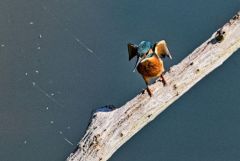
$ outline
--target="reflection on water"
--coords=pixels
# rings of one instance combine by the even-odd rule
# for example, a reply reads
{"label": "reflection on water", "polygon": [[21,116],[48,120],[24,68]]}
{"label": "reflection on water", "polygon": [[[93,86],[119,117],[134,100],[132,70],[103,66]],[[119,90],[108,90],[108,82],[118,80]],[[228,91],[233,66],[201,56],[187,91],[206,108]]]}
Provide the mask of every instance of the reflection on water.
{"label": "reflection on water", "polygon": [[[166,39],[173,57],[173,61],[167,61],[167,68],[179,62],[195,48],[208,38],[211,34],[237,12],[240,2],[235,0],[223,2],[211,0],[207,3],[200,1],[191,2],[187,0],[179,2],[175,0],[167,1],[129,1],[125,0],[119,1],[65,1],[61,0],[49,1],[26,0],[20,1],[15,0],[11,1],[3,0],[0,4],[0,78],[0,152],[1,160],[8,161],[16,160],[21,161],[37,161],[47,160],[51,161],[64,160],[74,149],[84,133],[92,111],[98,107],[109,104],[120,106],[140,92],[145,86],[140,76],[132,71],[133,62],[128,62],[126,43],[130,42],[137,43],[142,40],[156,41],[162,39]],[[240,76],[238,71],[240,64],[238,60],[239,54],[234,54],[226,63],[197,85],[181,99],[121,148],[110,160],[119,161],[137,160],[141,161],[164,160],[170,161],[229,160],[236,160],[239,156],[240,144],[238,138],[240,131],[237,125],[239,113],[238,102],[239,89],[238,80]]]}

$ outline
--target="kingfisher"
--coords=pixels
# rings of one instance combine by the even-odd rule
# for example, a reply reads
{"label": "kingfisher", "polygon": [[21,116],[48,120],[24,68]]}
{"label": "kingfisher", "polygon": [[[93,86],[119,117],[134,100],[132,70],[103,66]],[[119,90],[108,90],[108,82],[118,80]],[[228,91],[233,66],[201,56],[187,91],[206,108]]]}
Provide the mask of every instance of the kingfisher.
{"label": "kingfisher", "polygon": [[168,57],[172,60],[172,57],[168,49],[167,44],[164,39],[160,41],[155,43],[153,43],[149,41],[141,41],[139,45],[131,44],[133,43],[128,43],[129,62],[133,57],[137,56],[137,60],[133,71],[134,73],[137,68],[137,70],[142,76],[145,82],[147,87],[146,89],[150,97],[153,95],[150,89],[149,88],[150,81],[155,78],[159,77],[165,87],[167,83],[163,75],[164,70],[165,72],[164,65],[162,58]]}

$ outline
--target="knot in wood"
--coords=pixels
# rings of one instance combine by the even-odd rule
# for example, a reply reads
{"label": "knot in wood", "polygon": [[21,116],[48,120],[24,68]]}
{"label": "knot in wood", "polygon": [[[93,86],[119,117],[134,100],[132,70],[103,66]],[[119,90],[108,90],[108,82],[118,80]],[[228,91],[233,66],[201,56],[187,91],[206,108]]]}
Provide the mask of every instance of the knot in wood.
{"label": "knot in wood", "polygon": [[215,36],[215,40],[219,43],[220,43],[224,40],[225,32],[225,30],[224,32],[221,28],[220,30],[218,30]]}

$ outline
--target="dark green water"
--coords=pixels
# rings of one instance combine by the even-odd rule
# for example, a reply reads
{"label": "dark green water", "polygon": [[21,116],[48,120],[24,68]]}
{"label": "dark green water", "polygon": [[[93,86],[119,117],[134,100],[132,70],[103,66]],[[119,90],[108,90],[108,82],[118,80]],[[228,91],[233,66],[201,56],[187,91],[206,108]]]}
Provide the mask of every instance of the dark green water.
{"label": "dark green water", "polygon": [[[100,106],[108,104],[121,105],[141,91],[145,86],[141,77],[136,73],[132,73],[134,61],[129,63],[126,46],[127,42],[137,43],[142,40],[156,41],[162,39],[166,39],[173,57],[173,61],[167,61],[167,67],[176,64],[204,41],[240,9],[240,0],[221,1],[217,0],[202,1],[178,0],[161,1],[147,0],[132,1],[126,0],[117,1],[107,0],[73,0],[69,1],[59,0],[50,1],[44,0],[0,0],[0,145],[0,161],[57,161],[64,160],[74,149],[84,133],[92,110]],[[240,75],[240,57],[239,51],[210,75],[205,78],[151,123],[142,130],[114,154],[110,161],[236,161],[240,159],[240,130],[239,125],[240,117],[240,87],[239,83]]]}

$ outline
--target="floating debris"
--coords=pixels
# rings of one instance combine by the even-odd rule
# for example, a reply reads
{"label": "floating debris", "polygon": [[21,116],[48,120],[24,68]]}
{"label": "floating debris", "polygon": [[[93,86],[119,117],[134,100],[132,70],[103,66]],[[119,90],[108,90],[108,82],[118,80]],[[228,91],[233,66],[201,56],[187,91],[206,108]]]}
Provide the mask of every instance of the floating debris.
{"label": "floating debris", "polygon": [[27,140],[23,140],[25,141],[22,143],[27,144]]}
{"label": "floating debris", "polygon": [[28,76],[28,73],[26,71],[25,76]]}
{"label": "floating debris", "polygon": [[89,52],[93,54],[94,54],[94,51],[91,49],[84,43],[78,38],[76,37],[75,39],[78,44],[83,47]]}
{"label": "floating debris", "polygon": [[56,94],[52,93],[51,92],[51,96],[54,96]]}
{"label": "floating debris", "polygon": [[42,37],[41,33],[39,36],[39,39],[43,38]]}
{"label": "floating debris", "polygon": [[93,50],[92,50],[89,48],[87,48],[87,51],[91,52],[89,53],[94,53]]}
{"label": "floating debris", "polygon": [[39,70],[35,70],[35,73],[38,74],[39,74]]}
{"label": "floating debris", "polygon": [[28,23],[31,25],[33,25],[35,23],[32,21]]}
{"label": "floating debris", "polygon": [[39,50],[42,48],[40,46],[36,48]]}
{"label": "floating debris", "polygon": [[68,138],[64,138],[65,141],[71,145],[72,145],[74,144],[67,139]]}
{"label": "floating debris", "polygon": [[60,132],[58,133],[62,135],[64,133],[62,131],[58,131]]}
{"label": "floating debris", "polygon": [[54,99],[51,94],[49,94],[42,88],[37,84],[34,82],[32,82],[33,86],[40,92],[43,94],[53,102],[60,107],[64,108],[64,105],[59,102],[57,101],[59,100]]}
{"label": "floating debris", "polygon": [[46,110],[49,110],[49,107],[47,105]]}
{"label": "floating debris", "polygon": [[5,47],[5,44],[1,44],[1,47]]}
{"label": "floating debris", "polygon": [[54,121],[50,121],[50,124],[54,124]]}

